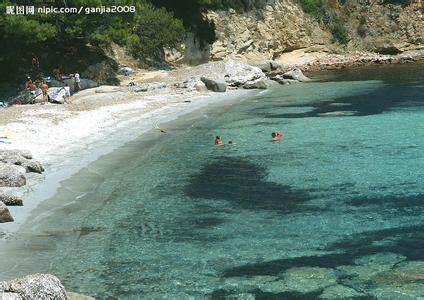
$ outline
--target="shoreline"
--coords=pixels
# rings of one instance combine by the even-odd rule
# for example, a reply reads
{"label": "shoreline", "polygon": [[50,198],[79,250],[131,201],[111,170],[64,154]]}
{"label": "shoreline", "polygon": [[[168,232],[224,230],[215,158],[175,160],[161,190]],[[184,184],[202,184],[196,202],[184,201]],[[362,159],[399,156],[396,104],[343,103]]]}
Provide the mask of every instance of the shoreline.
{"label": "shoreline", "polygon": [[[46,217],[56,214],[58,207],[52,207],[42,210],[49,205],[41,205],[41,209],[36,209],[39,204],[50,199],[63,187],[62,182],[78,173],[88,165],[128,143],[141,137],[148,131],[152,134],[152,129],[202,108],[211,104],[231,101],[244,95],[251,95],[252,91],[236,89],[224,94],[214,93],[191,92],[173,93],[168,90],[162,90],[155,93],[134,95],[122,91],[98,93],[104,96],[105,102],[94,108],[92,102],[89,108],[84,109],[84,101],[92,101],[91,97],[95,97],[94,88],[81,93],[75,100],[75,104],[59,106],[55,105],[32,106],[12,108],[20,111],[19,115],[24,124],[19,124],[17,119],[4,125],[0,122],[0,133],[4,126],[14,125],[19,131],[17,144],[24,145],[37,145],[34,158],[41,161],[46,168],[46,173],[42,175],[32,175],[28,176],[29,184],[25,188],[24,196],[26,201],[24,207],[9,207],[16,220],[12,223],[1,224],[7,230],[4,237],[0,229],[0,247],[6,254],[7,245],[12,244],[14,237],[24,237],[25,225],[28,219],[37,224]],[[29,126],[36,124],[38,131],[33,131]],[[106,103],[108,100],[119,102],[115,104]],[[115,100],[113,95],[123,92]],[[56,131],[56,134],[48,134],[49,130]],[[266,91],[253,91],[253,93],[266,93]],[[66,131],[73,127],[77,132]],[[90,127],[86,131],[80,129],[86,126]],[[100,89],[111,89],[111,87],[100,87]],[[49,139],[53,141],[44,146]],[[163,128],[172,134],[169,128]],[[36,132],[40,135],[31,137]],[[72,205],[72,197],[68,204]],[[10,191],[17,190],[11,187]],[[39,225],[32,227],[37,229]],[[158,136],[162,134],[158,131]]]}
{"label": "shoreline", "polygon": [[[23,131],[16,131],[11,139],[17,142],[7,149],[23,149],[30,150],[33,154],[35,159],[41,162],[45,168],[46,172],[42,174],[27,173],[28,184],[22,187],[0,188],[0,191],[23,198],[25,206],[7,206],[15,219],[15,222],[3,223],[2,227],[3,239],[0,235],[0,245],[18,232],[20,227],[27,219],[38,204],[54,195],[60,186],[60,182],[72,176],[89,164],[103,156],[112,152],[126,143],[136,139],[161,124],[169,122],[208,105],[234,99],[252,91],[234,91],[224,94],[200,93],[188,93],[181,95],[170,95],[166,93],[158,96],[150,103],[146,100],[149,96],[133,99],[127,103],[101,107],[97,109],[75,113],[65,114],[61,106],[48,105],[44,106],[38,106],[37,113],[31,114],[31,118],[25,118],[25,123],[20,126],[15,122],[0,126],[0,132],[4,129],[17,129],[21,126]],[[76,126],[74,131],[67,136],[63,134],[63,128],[68,129],[73,125],[84,124],[85,121],[92,125],[87,131],[80,131],[80,126]],[[39,125],[37,134],[32,133],[32,140],[24,131],[28,129],[29,124],[43,121],[46,117],[48,121]],[[57,114],[66,116],[55,125],[52,125]],[[50,117],[44,116],[46,106],[50,111]],[[57,136],[48,134],[49,129],[57,132]],[[100,115],[98,119],[93,118],[93,114]],[[158,129],[158,135],[163,134]]]}
{"label": "shoreline", "polygon": [[[116,147],[137,137],[147,131],[158,127],[158,123],[166,122],[213,102],[223,101],[236,96],[236,94],[250,91],[236,88],[226,93],[213,93],[204,89],[199,89],[195,86],[200,82],[199,77],[205,75],[218,80],[223,78],[222,70],[224,62],[211,62],[194,67],[179,68],[168,72],[158,71],[139,73],[121,77],[122,86],[102,86],[81,91],[73,96],[73,104],[63,105],[34,105],[16,106],[0,110],[0,132],[10,133],[11,145],[0,144],[0,149],[17,149],[30,151],[36,160],[41,162],[47,170],[47,174],[39,175],[28,174],[28,184],[20,188],[1,187],[0,192],[23,198],[37,190],[37,186],[47,181],[62,168],[76,167],[65,163],[56,163],[64,158],[78,160],[80,155],[97,158],[112,151]],[[263,75],[268,81],[277,74],[282,74],[288,70],[298,68],[311,73],[337,69],[401,63],[401,57],[410,57],[404,62],[418,62],[424,60],[424,50],[416,50],[411,53],[396,55],[338,55],[338,60],[334,60],[334,54],[317,53],[307,53],[303,50],[288,53],[284,65],[277,61],[275,67],[269,62],[269,69],[257,66],[264,71]],[[2,223],[2,227],[10,228],[22,223],[22,211],[27,211],[27,207],[8,207],[14,216],[19,216],[14,223]],[[130,81],[142,82],[152,88],[140,94],[126,86]],[[36,207],[34,203],[25,201],[24,206]],[[102,153],[92,154],[99,148],[105,149]],[[78,163],[79,168],[93,160]],[[163,111],[167,112],[165,118],[161,115]],[[134,132],[127,131],[133,125]],[[165,82],[164,88],[157,86]],[[122,137],[123,131],[128,136]],[[61,179],[66,177],[55,175]]]}
{"label": "shoreline", "polygon": [[361,52],[351,52],[343,54],[329,53],[325,51],[314,51],[310,49],[304,49],[296,50],[283,54],[277,62],[281,62],[287,70],[296,66],[306,72],[311,72],[332,70],[341,69],[351,69],[361,67],[395,64],[412,63],[424,61],[424,46],[413,50],[409,50],[395,55]]}
{"label": "shoreline", "polygon": [[[147,131],[158,127],[158,123],[167,122],[214,102],[220,102],[249,90],[236,89],[226,93],[215,93],[199,90],[194,86],[199,82],[198,77],[204,75],[220,79],[222,75],[216,61],[195,67],[179,68],[168,72],[156,71],[122,77],[122,86],[102,86],[84,90],[73,96],[73,103],[66,105],[39,105],[17,106],[0,110],[0,132],[11,133],[11,145],[1,145],[0,149],[8,149],[29,150],[44,166],[47,172],[41,175],[28,173],[28,184],[20,188],[0,187],[0,192],[31,200],[41,184],[54,183],[49,193],[35,197],[41,198],[54,195],[60,181],[70,176],[86,165]],[[296,58],[294,63],[280,64],[276,70],[264,71],[268,78],[277,73],[281,74],[289,69],[296,68],[311,72],[376,65],[400,63],[401,55],[350,56],[340,55],[343,64],[335,63],[332,54],[323,60],[318,56],[293,51],[289,54]],[[9,206],[12,215],[16,217],[15,222],[2,224],[2,228],[11,229],[14,233],[25,220],[24,215],[29,216],[30,211],[37,206],[38,201],[24,201],[24,208]],[[124,86],[130,81],[141,81],[154,88],[142,93],[138,93]],[[424,57],[424,50],[418,50],[410,61],[421,61]],[[158,79],[167,83],[166,88],[156,88]],[[75,165],[65,161],[80,161]],[[182,81],[186,86],[180,87]],[[70,168],[74,171],[63,171]],[[87,158],[81,161],[81,156]],[[274,68],[270,62],[270,69]],[[133,130],[127,129],[133,126]]]}

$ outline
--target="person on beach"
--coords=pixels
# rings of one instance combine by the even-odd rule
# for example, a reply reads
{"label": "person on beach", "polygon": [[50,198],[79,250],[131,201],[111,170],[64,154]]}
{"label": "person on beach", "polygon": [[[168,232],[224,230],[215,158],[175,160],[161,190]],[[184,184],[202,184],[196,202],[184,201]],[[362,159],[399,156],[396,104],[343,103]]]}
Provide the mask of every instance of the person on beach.
{"label": "person on beach", "polygon": [[67,103],[71,103],[70,100],[70,88],[68,84],[65,84],[64,91],[65,89],[64,102]]}
{"label": "person on beach", "polygon": [[32,78],[28,76],[27,79],[26,83],[25,81],[25,86],[26,90],[30,90],[30,88],[33,83],[34,82],[30,79]]}
{"label": "person on beach", "polygon": [[283,139],[283,135],[282,131],[278,132],[272,132],[272,139],[273,143],[274,141],[278,141]]}
{"label": "person on beach", "polygon": [[80,75],[77,71],[74,75],[75,85],[75,91],[77,92],[81,90],[81,82]]}
{"label": "person on beach", "polygon": [[214,144],[217,145],[222,145],[222,141],[220,136],[216,136],[215,139]]}
{"label": "person on beach", "polygon": [[62,81],[62,77],[61,70],[59,66],[57,66],[52,72],[56,80],[61,81]]}
{"label": "person on beach", "polygon": [[48,103],[49,99],[48,92],[48,88],[49,88],[46,82],[47,81],[43,81],[42,85],[41,83],[41,87],[44,103]]}

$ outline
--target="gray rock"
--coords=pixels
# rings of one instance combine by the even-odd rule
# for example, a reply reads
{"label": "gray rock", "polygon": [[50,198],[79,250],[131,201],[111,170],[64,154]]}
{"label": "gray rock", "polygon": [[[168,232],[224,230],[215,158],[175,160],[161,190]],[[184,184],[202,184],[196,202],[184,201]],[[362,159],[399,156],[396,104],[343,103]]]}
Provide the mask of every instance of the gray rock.
{"label": "gray rock", "polygon": [[178,88],[183,88],[194,89],[196,85],[197,84],[202,82],[197,78],[195,78],[193,77],[183,82],[175,83],[174,86]]}
{"label": "gray rock", "polygon": [[127,76],[135,72],[134,71],[132,68],[128,67],[120,67],[118,71],[120,71],[118,72]]}
{"label": "gray rock", "polygon": [[326,288],[326,287],[334,285],[337,283],[337,278],[333,269],[314,267],[301,267],[297,268],[292,268],[287,270],[284,274],[283,280],[281,280],[265,283],[259,286],[262,291],[273,293],[280,293],[286,291],[295,291],[301,293],[308,293]]}
{"label": "gray rock", "polygon": [[379,253],[371,255],[365,256],[355,259],[354,263],[357,265],[388,265],[391,267],[406,259],[406,257],[402,255],[394,253],[388,252],[384,252],[386,253]]}
{"label": "gray rock", "polygon": [[298,68],[295,68],[283,74],[283,78],[286,79],[291,79],[296,80],[302,82],[309,81],[310,79],[304,75],[303,75],[302,71]]}
{"label": "gray rock", "polygon": [[12,222],[14,220],[5,204],[4,203],[0,201],[0,223]]}
{"label": "gray rock", "polygon": [[[75,92],[75,82],[74,78],[68,78],[70,79],[66,79],[62,82],[54,80],[52,80],[49,84],[50,87],[64,87],[67,83],[69,86],[72,94],[73,93]],[[97,87],[98,85],[98,83],[96,81],[88,79],[81,78],[80,86],[81,84],[81,90]]]}
{"label": "gray rock", "polygon": [[4,164],[0,163],[0,186],[11,187],[18,187],[22,186],[26,184],[25,172],[26,172],[25,168],[20,166],[9,164]]}
{"label": "gray rock", "polygon": [[10,155],[19,155],[27,159],[32,159],[33,157],[30,151],[24,150],[11,150],[13,149],[8,150],[4,149],[5,150],[1,150],[0,156],[1,154]]}
{"label": "gray rock", "polygon": [[198,83],[193,87],[197,90],[195,91],[202,92],[206,92],[208,90],[206,86],[203,82],[200,82]]}
{"label": "gray rock", "polygon": [[59,300],[66,300],[66,292],[64,287],[61,283],[58,278],[52,275],[48,274],[35,274],[3,283],[5,293],[6,292],[10,292],[19,294],[23,299],[28,299]]}
{"label": "gray rock", "polygon": [[31,172],[40,173],[44,172],[44,168],[42,166],[40,162],[27,159],[24,157],[18,154],[14,155],[13,154],[9,155],[5,154],[0,154],[0,162],[7,163],[24,167],[25,168],[27,172]]}
{"label": "gray rock", "polygon": [[267,78],[260,68],[253,66],[249,65],[239,61],[230,60],[225,63],[225,76],[224,76],[226,83],[230,86],[241,86],[245,84],[250,82],[254,82],[261,79]]}
{"label": "gray rock", "polygon": [[16,293],[4,292],[0,292],[0,299],[3,300],[23,300],[23,299],[20,295]]}
{"label": "gray rock", "polygon": [[0,281],[0,292],[4,292],[9,288],[9,284],[5,281]]}
{"label": "gray rock", "polygon": [[168,86],[166,83],[162,82],[154,82],[152,83],[145,83],[140,85],[136,90],[137,91],[148,91],[160,89],[167,88]]}
{"label": "gray rock", "polygon": [[207,89],[216,92],[225,92],[227,88],[227,87],[226,83],[221,82],[213,80],[203,77],[201,77],[201,81],[206,85]]}
{"label": "gray rock", "polygon": [[20,198],[16,196],[4,194],[0,192],[0,202],[3,202],[5,205],[10,206],[22,206],[23,204],[23,200]]}
{"label": "gray rock", "polygon": [[252,65],[259,68],[265,73],[267,73],[271,71],[272,69],[272,63],[270,62],[263,62],[265,63],[254,64]]}
{"label": "gray rock", "polygon": [[366,295],[355,290],[349,287],[341,285],[336,285],[328,287],[327,287],[319,297],[319,299],[349,299],[366,298]]}
{"label": "gray rock", "polygon": [[283,76],[281,75],[275,75],[277,76],[270,77],[270,79],[284,85],[294,84],[299,82],[298,80],[283,78]]}
{"label": "gray rock", "polygon": [[234,294],[228,295],[223,298],[226,300],[255,300],[256,298],[254,294],[247,293],[243,293],[241,294]]}
{"label": "gray rock", "polygon": [[270,62],[271,68],[272,71],[278,70],[281,70],[284,66],[281,62],[272,61]]}
{"label": "gray rock", "polygon": [[267,89],[268,86],[267,85],[264,80],[258,80],[258,81],[250,83],[247,83],[243,85],[243,88],[246,89]]}

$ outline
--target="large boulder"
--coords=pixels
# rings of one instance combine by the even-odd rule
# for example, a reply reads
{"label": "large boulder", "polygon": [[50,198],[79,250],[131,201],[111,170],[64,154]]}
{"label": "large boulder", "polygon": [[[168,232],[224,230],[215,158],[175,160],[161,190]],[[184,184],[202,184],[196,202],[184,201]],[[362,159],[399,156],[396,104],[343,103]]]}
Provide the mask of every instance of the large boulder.
{"label": "large boulder", "polygon": [[14,220],[5,204],[4,203],[0,201],[0,223],[12,222]]}
{"label": "large boulder", "polygon": [[262,70],[258,67],[252,66],[242,62],[233,60],[229,60],[225,62],[225,80],[228,85],[233,86],[239,86],[243,85],[247,83],[251,83],[266,78],[266,77]]}
{"label": "large boulder", "polygon": [[8,195],[0,192],[0,202],[1,202],[8,206],[22,206],[23,204],[23,200],[19,197],[11,195]]}
{"label": "large boulder", "polygon": [[250,82],[243,85],[243,88],[246,89],[267,89],[267,85],[265,81],[263,80],[259,80],[255,82]]}
{"label": "large boulder", "polygon": [[22,186],[26,184],[26,180],[25,176],[26,170],[24,167],[11,164],[6,164],[0,163],[0,186],[7,187],[18,187]]}
{"label": "large boulder", "polygon": [[207,92],[208,90],[206,86],[203,82],[198,82],[200,83],[196,83],[194,86],[195,90],[199,92]]}
{"label": "large boulder", "polygon": [[0,282],[0,292],[16,293],[23,299],[32,299],[55,300],[67,300],[65,289],[57,277],[49,274],[33,274],[22,278],[13,280],[6,282]]}
{"label": "large boulder", "polygon": [[283,77],[283,75],[274,75],[276,76],[268,77],[272,80],[284,85],[294,84],[295,83],[299,83],[299,81],[294,79],[288,79]]}
{"label": "large boulder", "polygon": [[203,77],[201,77],[201,81],[206,85],[207,89],[216,92],[225,92],[227,88],[227,87],[226,83],[221,82],[210,79]]}
{"label": "large boulder", "polygon": [[[73,93],[75,92],[75,82],[74,78],[68,78],[63,80],[63,82],[58,81],[54,80],[51,80],[49,84],[50,87],[64,87],[67,83],[69,86],[72,94]],[[81,90],[97,87],[99,85],[96,81],[89,79],[81,78],[80,87],[81,85]]]}
{"label": "large boulder", "polygon": [[284,79],[289,79],[296,80],[302,82],[309,81],[310,79],[304,75],[300,69],[299,68],[295,68],[283,74],[283,76]]}
{"label": "large boulder", "polygon": [[13,153],[8,154],[0,153],[0,163],[6,163],[21,166],[25,168],[27,172],[31,172],[40,173],[44,172],[44,169],[40,162],[30,160],[22,156],[18,153],[15,154]]}

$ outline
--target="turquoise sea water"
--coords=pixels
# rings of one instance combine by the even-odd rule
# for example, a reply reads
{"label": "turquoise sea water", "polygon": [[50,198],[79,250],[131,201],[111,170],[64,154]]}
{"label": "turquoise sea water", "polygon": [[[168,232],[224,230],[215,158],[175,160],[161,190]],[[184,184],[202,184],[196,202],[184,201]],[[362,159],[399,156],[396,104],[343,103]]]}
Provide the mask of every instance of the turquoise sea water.
{"label": "turquoise sea water", "polygon": [[[287,86],[275,86],[267,92],[253,94],[242,101],[201,110],[164,126],[170,131],[165,135],[151,132],[91,164],[63,183],[57,195],[41,204],[18,234],[0,254],[0,278],[5,279],[36,272],[48,272],[57,275],[69,290],[105,299],[297,299],[414,299],[424,296],[424,154],[424,77],[422,64],[414,64],[314,74],[316,82]],[[217,147],[212,145],[215,135],[220,135],[225,143],[231,140],[236,144]],[[284,141],[271,143],[271,131],[284,131]]]}

